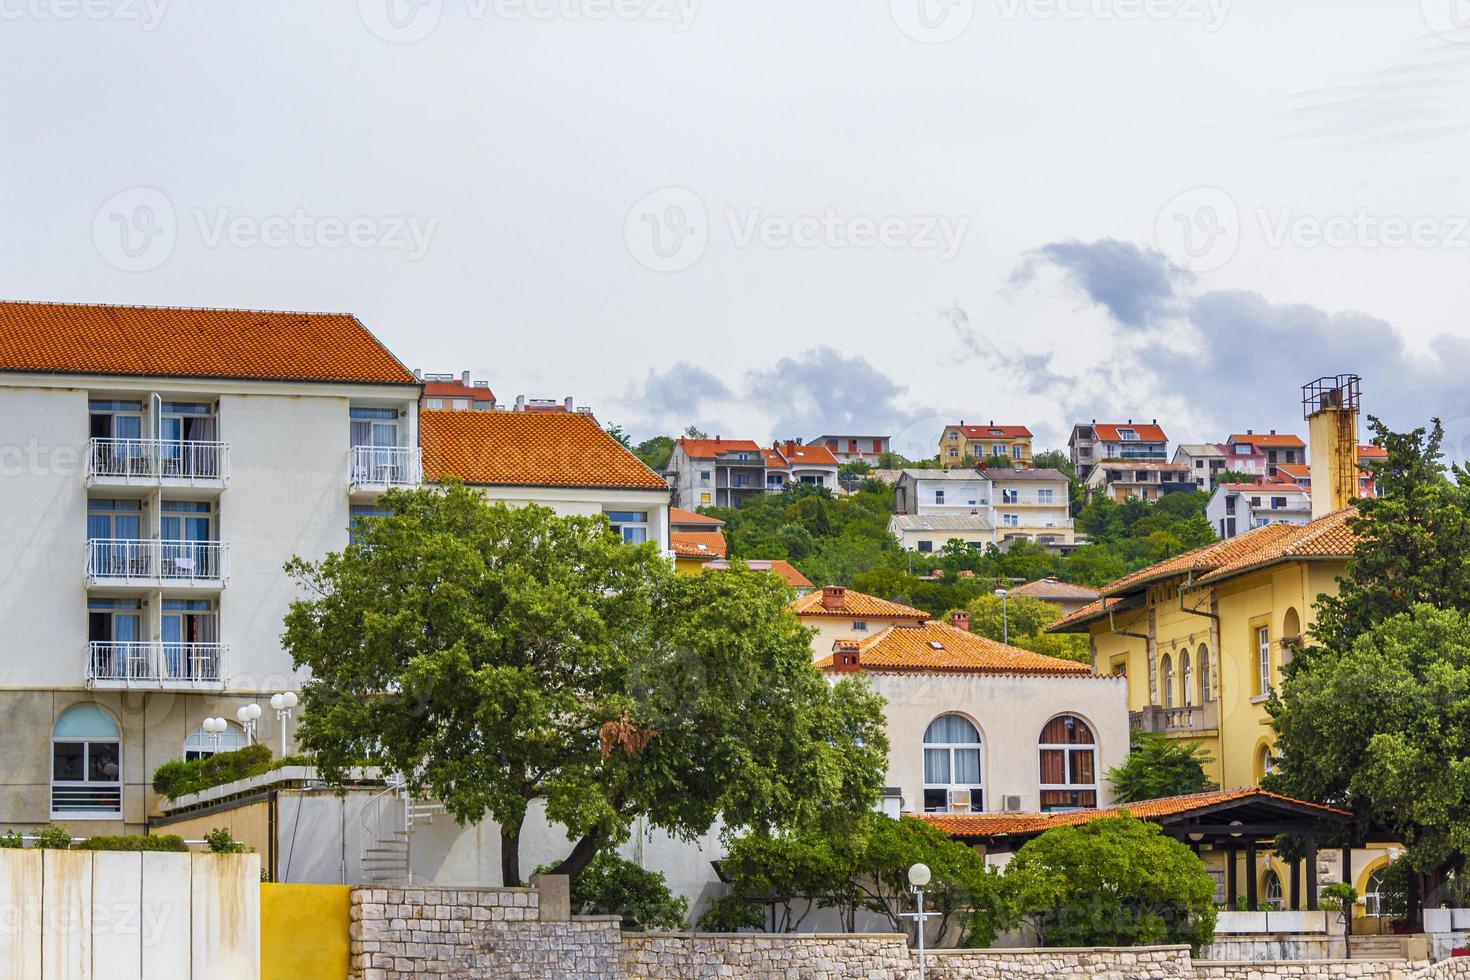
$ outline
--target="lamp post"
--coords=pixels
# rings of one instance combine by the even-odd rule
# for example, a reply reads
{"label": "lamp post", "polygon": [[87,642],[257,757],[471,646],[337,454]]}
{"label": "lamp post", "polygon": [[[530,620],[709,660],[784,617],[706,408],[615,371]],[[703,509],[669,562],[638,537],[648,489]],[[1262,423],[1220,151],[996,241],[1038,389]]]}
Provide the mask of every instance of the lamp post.
{"label": "lamp post", "polygon": [[919,960],[919,972],[920,980],[925,980],[926,974],[925,949],[925,925],[928,918],[941,915],[937,912],[925,912],[924,907],[924,887],[931,881],[931,870],[923,863],[917,863],[908,868],[908,879],[915,896],[916,911],[911,913],[902,913],[902,917],[911,918],[916,921],[917,944]]}
{"label": "lamp post", "polygon": [[253,703],[240,706],[236,716],[245,733],[248,745],[253,745],[257,719],[262,715],[262,710],[259,704]]}
{"label": "lamp post", "polygon": [[275,709],[280,727],[281,747],[281,755],[285,757],[287,746],[287,731],[288,723],[292,715],[292,710],[299,702],[297,695],[289,691],[273,695],[270,700],[271,707]]}
{"label": "lamp post", "polygon": [[994,589],[994,594],[1002,599],[1003,624],[1003,643],[1008,643],[1008,611],[1007,606],[1008,590],[1001,588]]}
{"label": "lamp post", "polygon": [[223,717],[207,717],[203,722],[201,727],[209,738],[213,750],[218,751],[222,735],[229,725]]}

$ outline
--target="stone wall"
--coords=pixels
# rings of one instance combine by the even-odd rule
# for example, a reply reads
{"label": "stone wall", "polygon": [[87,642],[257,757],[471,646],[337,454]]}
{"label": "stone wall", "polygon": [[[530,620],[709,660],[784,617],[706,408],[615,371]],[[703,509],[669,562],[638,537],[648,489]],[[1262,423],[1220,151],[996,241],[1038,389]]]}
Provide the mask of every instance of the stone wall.
{"label": "stone wall", "polygon": [[1044,977],[1048,980],[1092,980],[1105,977],[1121,980],[1160,980],[1195,977],[1188,946],[1136,948],[946,950],[930,953],[928,974],[940,980],[1025,980]]}
{"label": "stone wall", "polygon": [[803,980],[846,980],[857,975],[868,980],[917,980],[917,968],[903,935],[895,934],[646,934],[624,934],[621,959],[622,977],[664,980],[698,980],[709,977],[799,977]]}
{"label": "stone wall", "polygon": [[1297,980],[1301,978],[1362,978],[1366,980],[1414,980],[1427,964],[1404,961],[1343,960],[1314,960],[1316,961],[1238,962],[1225,963],[1201,961],[1194,964],[1195,976],[1203,980]]}

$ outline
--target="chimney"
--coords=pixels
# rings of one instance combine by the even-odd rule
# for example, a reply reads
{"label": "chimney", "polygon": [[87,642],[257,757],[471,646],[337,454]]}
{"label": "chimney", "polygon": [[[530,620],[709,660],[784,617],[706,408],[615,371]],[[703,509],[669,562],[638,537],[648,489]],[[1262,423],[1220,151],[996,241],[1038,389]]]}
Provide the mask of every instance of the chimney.
{"label": "chimney", "polygon": [[470,372],[466,370],[461,373],[461,384],[467,387],[470,385]]}
{"label": "chimney", "polygon": [[1247,436],[1248,435],[1253,435],[1253,429],[1248,428],[1246,431]]}
{"label": "chimney", "polygon": [[950,625],[960,630],[969,631],[969,618],[967,612],[958,610],[951,613]]}
{"label": "chimney", "polygon": [[992,418],[989,423],[990,426],[993,427],[995,426],[995,422]]}
{"label": "chimney", "polygon": [[713,440],[717,443],[721,443],[721,437],[718,433]]}
{"label": "chimney", "polygon": [[526,396],[522,394],[516,397],[515,407],[515,411],[520,412],[524,412],[526,408]]}
{"label": "chimney", "polygon": [[413,373],[416,379],[421,382],[423,381],[423,370],[420,368],[413,369]]}
{"label": "chimney", "polygon": [[564,402],[565,409],[568,413],[574,411],[574,397],[568,396]]}
{"label": "chimney", "polygon": [[842,608],[845,596],[845,588],[841,586],[824,586],[822,592],[822,606],[828,610],[837,610]]}
{"label": "chimney", "polygon": [[1274,436],[1277,434],[1277,430],[1273,429],[1269,430],[1270,435]]}
{"label": "chimney", "polygon": [[1360,377],[1356,375],[1346,374],[1320,378],[1302,387],[1304,416],[1308,422],[1312,481],[1312,516],[1314,520],[1347,506],[1356,498],[1359,472],[1356,456]]}
{"label": "chimney", "polygon": [[833,657],[832,668],[834,672],[845,673],[856,673],[860,668],[860,646],[859,641],[852,639],[837,639],[833,645]]}

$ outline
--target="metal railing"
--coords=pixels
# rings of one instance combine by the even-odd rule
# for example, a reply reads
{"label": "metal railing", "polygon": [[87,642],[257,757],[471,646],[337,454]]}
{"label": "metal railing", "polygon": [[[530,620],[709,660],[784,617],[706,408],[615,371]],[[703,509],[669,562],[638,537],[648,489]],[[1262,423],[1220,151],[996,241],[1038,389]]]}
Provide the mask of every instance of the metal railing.
{"label": "metal railing", "polygon": [[422,479],[421,450],[417,447],[393,447],[355,446],[348,450],[348,472],[351,485],[366,487],[409,487],[417,485]]}
{"label": "metal railing", "polygon": [[205,482],[224,481],[228,475],[228,444],[223,442],[179,440],[94,438],[89,441],[86,474],[89,479],[122,480],[126,482],[150,483],[165,480],[175,480]]}
{"label": "metal railing", "polygon": [[227,578],[228,546],[226,542],[143,539],[90,539],[88,543],[86,574],[89,582],[109,580],[155,580],[172,584],[222,582]]}
{"label": "metal railing", "polygon": [[227,645],[222,643],[151,641],[93,641],[91,645],[87,679],[89,686],[99,683],[133,685],[150,685],[217,683],[223,680]]}

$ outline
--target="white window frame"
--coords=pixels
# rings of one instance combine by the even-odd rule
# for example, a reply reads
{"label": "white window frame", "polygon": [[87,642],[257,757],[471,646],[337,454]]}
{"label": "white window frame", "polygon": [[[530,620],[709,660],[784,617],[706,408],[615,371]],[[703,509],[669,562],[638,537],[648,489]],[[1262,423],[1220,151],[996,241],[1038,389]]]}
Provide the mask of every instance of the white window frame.
{"label": "white window frame", "polygon": [[1053,490],[1050,488],[1039,488],[1037,491],[1038,499],[1038,503],[1049,504],[1053,502]]}
{"label": "white window frame", "polygon": [[944,489],[940,488],[935,490],[935,499],[934,501],[936,505],[943,505],[945,502],[945,494]]}
{"label": "white window frame", "polygon": [[[625,543],[643,543],[649,540],[649,530],[648,511],[632,511],[608,510],[603,512],[609,521],[614,531],[616,531]],[[623,521],[614,519],[614,514],[641,514],[644,519],[640,521]],[[635,540],[629,538],[627,531],[641,529],[642,533],[641,538]]]}
{"label": "white window frame", "polygon": [[1002,515],[1002,522],[1004,526],[1013,527],[1019,527],[1020,523],[1018,514],[1006,513]]}
{"label": "white window frame", "polygon": [[[121,726],[108,714],[109,718],[118,729],[117,737],[56,737],[54,725],[62,719],[59,715],[53,724],[48,761],[49,771],[49,791],[48,804],[51,820],[123,820],[123,783],[121,778],[124,765]],[[77,789],[116,790],[118,802],[117,809],[79,810],[56,810],[56,792],[57,788]],[[92,745],[115,745],[118,774],[117,780],[92,780],[87,778],[90,762]],[[55,748],[63,744],[83,746],[81,780],[57,780],[55,768]]]}
{"label": "white window frame", "polygon": [[[946,712],[931,719],[930,726],[943,717],[957,717],[964,721],[975,733],[976,742],[922,742],[921,771],[926,777],[922,787],[924,795],[931,790],[942,790],[945,794],[945,804],[942,809],[928,807],[922,795],[920,801],[922,812],[949,812],[948,798],[952,790],[965,790],[971,793],[970,812],[984,812],[984,787],[985,761],[983,753],[984,738],[978,727],[970,718],[955,712]],[[974,751],[978,757],[980,779],[973,783],[958,783],[953,781],[957,769],[955,755],[956,751]],[[930,750],[947,752],[947,770],[951,781],[944,783],[932,783],[927,780],[927,754]]]}
{"label": "white window frame", "polygon": [[1259,695],[1264,696],[1268,694],[1271,688],[1270,638],[1269,626],[1261,626],[1256,629],[1257,647],[1257,661],[1256,665]]}

